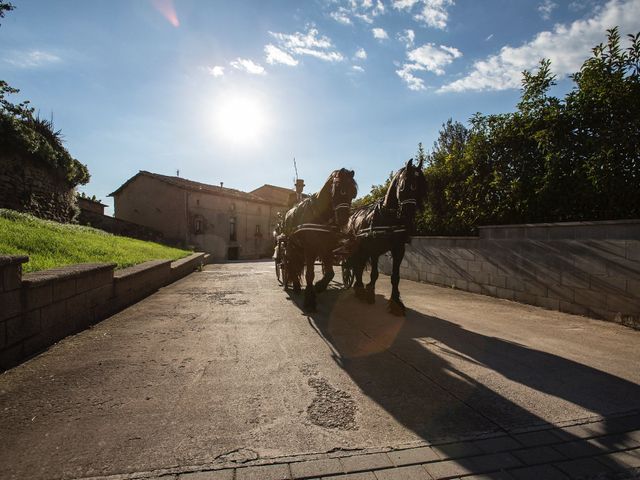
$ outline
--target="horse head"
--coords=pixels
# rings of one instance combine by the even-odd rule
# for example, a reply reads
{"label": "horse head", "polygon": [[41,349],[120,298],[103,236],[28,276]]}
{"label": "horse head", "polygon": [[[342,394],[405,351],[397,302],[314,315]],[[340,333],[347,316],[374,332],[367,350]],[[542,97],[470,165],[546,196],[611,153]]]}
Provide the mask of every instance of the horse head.
{"label": "horse head", "polygon": [[343,168],[332,173],[331,198],[331,204],[334,212],[334,216],[336,224],[341,227],[345,225],[349,219],[351,203],[357,193],[357,185],[354,179],[354,171]]}
{"label": "horse head", "polygon": [[413,223],[416,214],[421,208],[425,198],[427,189],[426,180],[423,171],[423,161],[421,159],[417,166],[413,164],[413,159],[410,159],[403,168],[399,171],[396,191],[396,195],[398,204],[398,215],[402,218]]}

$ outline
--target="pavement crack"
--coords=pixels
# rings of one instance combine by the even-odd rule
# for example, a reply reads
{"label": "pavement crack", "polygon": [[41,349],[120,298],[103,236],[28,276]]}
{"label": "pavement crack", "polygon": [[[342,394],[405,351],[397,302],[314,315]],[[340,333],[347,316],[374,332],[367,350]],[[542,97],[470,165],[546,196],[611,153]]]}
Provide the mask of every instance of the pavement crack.
{"label": "pavement crack", "polygon": [[233,463],[240,464],[256,460],[259,458],[259,454],[253,450],[246,448],[240,448],[220,455],[215,458],[214,462]]}

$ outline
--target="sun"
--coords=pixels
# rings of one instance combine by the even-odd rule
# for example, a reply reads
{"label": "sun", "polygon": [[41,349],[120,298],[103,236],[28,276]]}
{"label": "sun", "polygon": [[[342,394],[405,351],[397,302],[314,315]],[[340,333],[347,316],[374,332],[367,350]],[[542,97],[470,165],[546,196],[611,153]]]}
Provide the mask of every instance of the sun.
{"label": "sun", "polygon": [[245,145],[254,145],[263,137],[267,124],[267,119],[265,107],[258,96],[245,93],[235,92],[220,96],[214,106],[215,114],[215,129],[217,134],[226,141],[234,144]]}

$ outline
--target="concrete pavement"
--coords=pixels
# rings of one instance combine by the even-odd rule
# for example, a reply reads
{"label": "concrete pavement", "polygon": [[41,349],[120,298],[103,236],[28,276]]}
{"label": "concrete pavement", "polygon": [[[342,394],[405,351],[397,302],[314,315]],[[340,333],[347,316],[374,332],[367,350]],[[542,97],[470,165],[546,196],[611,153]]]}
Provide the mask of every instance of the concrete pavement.
{"label": "concrete pavement", "polygon": [[635,467],[640,430],[640,332],[616,325],[486,297],[402,280],[401,291],[409,310],[406,318],[394,318],[384,311],[390,288],[387,276],[380,278],[376,305],[359,304],[350,292],[335,288],[319,296],[319,311],[307,317],[298,306],[302,297],[289,296],[277,286],[271,262],[210,265],[90,329],[59,343],[45,353],[0,376],[1,445],[0,460],[5,478],[78,478],[96,476],[211,478],[317,478],[340,474],[358,478],[451,478],[490,472],[496,478],[528,478],[578,477],[586,469],[600,475],[600,465],[607,474]]}

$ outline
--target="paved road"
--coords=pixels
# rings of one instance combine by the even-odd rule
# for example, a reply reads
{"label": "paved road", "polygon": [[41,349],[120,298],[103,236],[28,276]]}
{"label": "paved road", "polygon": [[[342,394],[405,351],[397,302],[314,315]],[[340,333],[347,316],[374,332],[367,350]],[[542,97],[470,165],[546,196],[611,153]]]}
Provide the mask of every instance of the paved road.
{"label": "paved road", "polygon": [[376,305],[359,304],[350,292],[335,288],[319,296],[319,312],[308,317],[299,308],[302,298],[291,297],[277,287],[271,262],[214,264],[171,285],[91,329],[64,340],[41,355],[0,376],[0,462],[3,478],[70,478],[158,471],[191,471],[326,452],[393,450],[465,439],[505,435],[553,425],[564,426],[597,421],[604,433],[619,415],[640,413],[640,332],[620,326],[477,295],[402,280],[402,296],[409,309],[406,318],[391,317],[384,309],[390,290],[388,278],[381,275]]}

